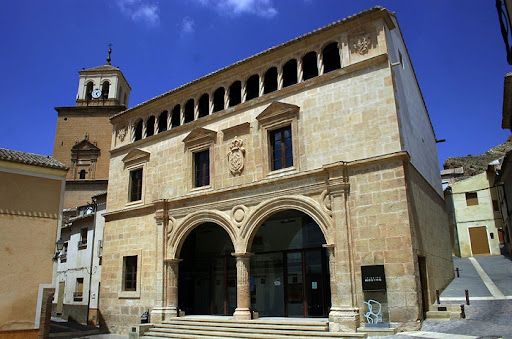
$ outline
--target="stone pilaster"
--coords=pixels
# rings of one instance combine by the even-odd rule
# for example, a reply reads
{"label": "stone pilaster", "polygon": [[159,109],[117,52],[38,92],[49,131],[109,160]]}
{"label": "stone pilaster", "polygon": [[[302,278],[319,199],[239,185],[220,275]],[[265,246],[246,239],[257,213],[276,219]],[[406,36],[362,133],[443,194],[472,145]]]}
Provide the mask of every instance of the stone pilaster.
{"label": "stone pilaster", "polygon": [[250,265],[250,261],[251,253],[233,253],[232,255],[236,257],[237,279],[237,307],[234,312],[233,317],[238,320],[251,320],[250,299],[250,287],[249,283]]}
{"label": "stone pilaster", "polygon": [[336,247],[332,246],[326,246],[328,250],[331,279],[331,308],[329,314],[329,325],[330,331],[348,331],[355,332],[358,327],[360,322],[359,311],[355,298],[354,273],[352,254],[352,239],[348,216],[347,199],[349,188],[348,179],[343,172],[343,169],[337,168],[330,173],[329,184],[333,217],[335,225],[335,241]]}
{"label": "stone pilaster", "polygon": [[151,321],[154,323],[160,323],[165,320],[178,316],[178,288],[179,268],[179,264],[181,261],[181,259],[165,259],[165,268],[166,278],[165,280],[166,284],[165,303],[164,301],[165,306],[161,307],[156,307],[152,309],[151,314]]}

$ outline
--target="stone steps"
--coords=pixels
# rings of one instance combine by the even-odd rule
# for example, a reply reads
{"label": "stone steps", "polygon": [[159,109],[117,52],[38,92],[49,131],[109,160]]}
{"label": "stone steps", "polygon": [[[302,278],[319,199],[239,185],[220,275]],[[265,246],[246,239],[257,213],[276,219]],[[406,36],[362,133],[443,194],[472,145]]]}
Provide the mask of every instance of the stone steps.
{"label": "stone steps", "polygon": [[149,339],[164,338],[179,338],[186,339],[190,338],[213,339],[228,338],[275,339],[279,338],[308,339],[321,338],[325,339],[340,338],[365,338],[368,336],[364,333],[337,333],[328,331],[328,321],[299,321],[295,320],[291,321],[281,320],[258,320],[238,321],[230,319],[218,319],[176,318],[164,322],[161,324],[155,324],[144,332],[141,338]]}

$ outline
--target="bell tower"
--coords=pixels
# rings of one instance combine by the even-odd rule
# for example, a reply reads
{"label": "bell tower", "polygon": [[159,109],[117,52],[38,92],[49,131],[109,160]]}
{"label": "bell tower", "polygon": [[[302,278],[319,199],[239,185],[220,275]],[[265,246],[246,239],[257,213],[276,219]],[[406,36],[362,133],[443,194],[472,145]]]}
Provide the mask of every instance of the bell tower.
{"label": "bell tower", "polygon": [[131,89],[121,70],[111,64],[111,56],[112,50],[109,46],[106,64],[86,69],[82,69],[79,73],[79,82],[76,100],[76,106],[112,106],[121,105],[128,106],[128,101]]}
{"label": "bell tower", "polygon": [[109,46],[106,63],[95,67],[82,69],[79,73],[79,79],[75,105],[55,108],[58,114],[53,156],[69,167],[66,182],[64,201],[64,209],[73,208],[89,203],[92,196],[107,190],[109,170],[109,156],[112,134],[111,117],[127,108],[131,88],[121,70],[111,64],[111,56],[112,50]]}

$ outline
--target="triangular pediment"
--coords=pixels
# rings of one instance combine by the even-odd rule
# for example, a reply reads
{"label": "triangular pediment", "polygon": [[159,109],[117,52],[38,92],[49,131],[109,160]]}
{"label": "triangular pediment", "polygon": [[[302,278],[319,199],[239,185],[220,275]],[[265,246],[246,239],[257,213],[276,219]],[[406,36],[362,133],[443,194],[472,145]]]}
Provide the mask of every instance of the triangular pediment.
{"label": "triangular pediment", "polygon": [[125,165],[137,163],[148,162],[150,157],[150,153],[139,149],[134,149],[129,152],[128,153],[122,160],[125,164]]}
{"label": "triangular pediment", "polygon": [[87,139],[85,139],[77,143],[72,147],[72,151],[95,151],[99,152],[100,150],[97,146],[92,143]]}
{"label": "triangular pediment", "polygon": [[197,144],[205,142],[215,142],[217,133],[215,131],[199,127],[191,131],[183,140],[183,142],[187,145]]}
{"label": "triangular pediment", "polygon": [[272,122],[291,117],[296,117],[300,111],[300,107],[296,105],[286,103],[278,102],[277,101],[272,103],[259,114],[256,118],[261,124],[272,123]]}

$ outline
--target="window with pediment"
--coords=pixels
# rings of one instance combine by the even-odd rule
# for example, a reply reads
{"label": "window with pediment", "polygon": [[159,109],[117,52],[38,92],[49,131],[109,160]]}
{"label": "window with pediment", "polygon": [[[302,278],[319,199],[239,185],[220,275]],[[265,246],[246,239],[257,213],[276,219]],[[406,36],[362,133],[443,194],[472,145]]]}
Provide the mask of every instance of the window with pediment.
{"label": "window with pediment", "polygon": [[75,144],[71,149],[71,158],[73,178],[76,180],[95,179],[95,174],[97,160],[100,155],[100,150],[95,143],[89,141],[89,136],[86,134],[83,140]]}

